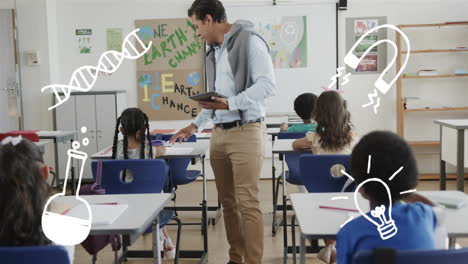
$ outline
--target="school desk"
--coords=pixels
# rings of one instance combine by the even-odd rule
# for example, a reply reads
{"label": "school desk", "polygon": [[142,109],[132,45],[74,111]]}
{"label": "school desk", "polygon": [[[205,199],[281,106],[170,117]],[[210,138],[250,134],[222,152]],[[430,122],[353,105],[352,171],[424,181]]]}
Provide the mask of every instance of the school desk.
{"label": "school desk", "polygon": [[[360,214],[352,213],[346,211],[326,209],[319,208],[320,205],[324,205],[344,208],[355,209],[354,196],[353,192],[346,193],[295,193],[290,195],[290,199],[300,230],[300,263],[304,263],[305,259],[305,239],[317,239],[322,238],[335,239],[341,225],[342,225],[352,217],[360,216]],[[455,239],[459,237],[468,237],[468,225],[465,223],[468,218],[468,195],[459,191],[421,191],[420,194],[430,199],[435,201],[437,197],[445,197],[466,200],[467,202],[464,206],[458,209],[445,208],[445,224],[449,239],[449,248],[455,247]],[[368,212],[370,203],[358,194],[358,202],[364,212]],[[345,199],[343,198],[332,200],[333,197],[348,197]],[[295,241],[293,237],[293,248],[295,248]],[[291,226],[294,228],[294,222]],[[294,230],[292,232],[294,238]]]}
{"label": "school desk", "polygon": [[[123,263],[128,258],[154,258],[155,263],[161,263],[158,245],[159,233],[154,231],[159,229],[158,222],[158,215],[170,201],[172,195],[168,193],[161,193],[157,194],[130,194],[108,195],[87,195],[79,196],[91,204],[102,203],[119,203],[129,205],[126,209],[113,223],[106,225],[92,225],[90,235],[100,235],[119,234],[123,236],[122,254],[119,258],[119,263]],[[136,251],[128,250],[127,247],[132,245],[146,230],[149,226],[153,226],[153,250],[149,251]],[[65,204],[72,204],[76,201],[75,196],[65,196],[56,198],[56,203]]]}
{"label": "school desk", "polygon": [[440,190],[446,190],[446,162],[455,165],[457,168],[457,190],[464,192],[464,169],[468,163],[468,155],[465,155],[466,149],[468,149],[468,139],[466,139],[467,134],[465,134],[465,130],[468,129],[468,119],[454,119],[450,120],[435,120],[434,123],[440,125],[440,173],[441,177],[440,184]]}

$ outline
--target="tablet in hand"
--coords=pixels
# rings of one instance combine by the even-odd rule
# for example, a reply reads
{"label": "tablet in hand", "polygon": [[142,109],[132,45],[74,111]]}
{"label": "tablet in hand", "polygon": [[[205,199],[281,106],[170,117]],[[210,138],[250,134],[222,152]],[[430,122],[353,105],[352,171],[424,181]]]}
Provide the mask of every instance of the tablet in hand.
{"label": "tablet in hand", "polygon": [[216,97],[227,98],[227,97],[223,95],[216,92],[209,92],[205,93],[191,96],[189,98],[196,101],[214,101],[210,98],[212,97]]}

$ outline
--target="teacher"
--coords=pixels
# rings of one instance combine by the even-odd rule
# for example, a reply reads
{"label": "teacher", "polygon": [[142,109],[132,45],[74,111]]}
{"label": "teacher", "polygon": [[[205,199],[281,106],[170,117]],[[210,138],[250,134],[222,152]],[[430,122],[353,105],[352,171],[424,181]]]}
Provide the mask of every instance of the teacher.
{"label": "teacher", "polygon": [[228,264],[258,264],[262,263],[263,247],[263,219],[258,196],[259,189],[258,182],[262,166],[266,138],[265,113],[265,99],[275,94],[276,87],[272,63],[267,42],[254,30],[253,22],[239,20],[231,24],[227,23],[225,9],[219,0],[195,0],[187,13],[196,29],[197,36],[203,39],[209,47],[206,53],[205,64],[208,90],[218,92],[228,98],[212,97],[212,101],[200,101],[199,106],[203,108],[192,123],[179,131],[171,138],[171,142],[189,138],[197,129],[210,121],[214,123],[210,149],[210,159],[215,178],[219,198],[223,208],[224,222],[228,241],[230,245]]}

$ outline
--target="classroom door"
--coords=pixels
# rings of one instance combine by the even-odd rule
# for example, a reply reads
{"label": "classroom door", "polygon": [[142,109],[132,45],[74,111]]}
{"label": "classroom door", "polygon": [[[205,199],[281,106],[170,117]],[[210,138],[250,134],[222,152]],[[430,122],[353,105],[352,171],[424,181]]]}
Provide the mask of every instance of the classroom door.
{"label": "classroom door", "polygon": [[20,98],[18,64],[18,58],[17,54],[15,32],[16,34],[14,11],[9,9],[0,9],[0,132],[4,132],[8,131],[21,129],[20,118]]}

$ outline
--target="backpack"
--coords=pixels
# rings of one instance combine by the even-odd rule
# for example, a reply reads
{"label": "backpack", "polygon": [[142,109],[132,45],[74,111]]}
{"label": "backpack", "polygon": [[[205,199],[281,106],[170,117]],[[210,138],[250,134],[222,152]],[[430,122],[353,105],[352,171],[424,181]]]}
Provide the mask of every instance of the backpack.
{"label": "backpack", "polygon": [[[118,260],[118,252],[122,246],[121,239],[120,235],[89,235],[81,244],[84,249],[91,255],[93,255],[93,262],[94,264],[97,258],[97,253],[105,247],[110,243],[114,252],[114,256],[116,261]],[[101,185],[102,169],[102,160],[98,160],[97,175],[95,183],[91,184],[83,185],[80,189],[79,195],[100,195],[105,194],[105,189],[103,189]]]}

